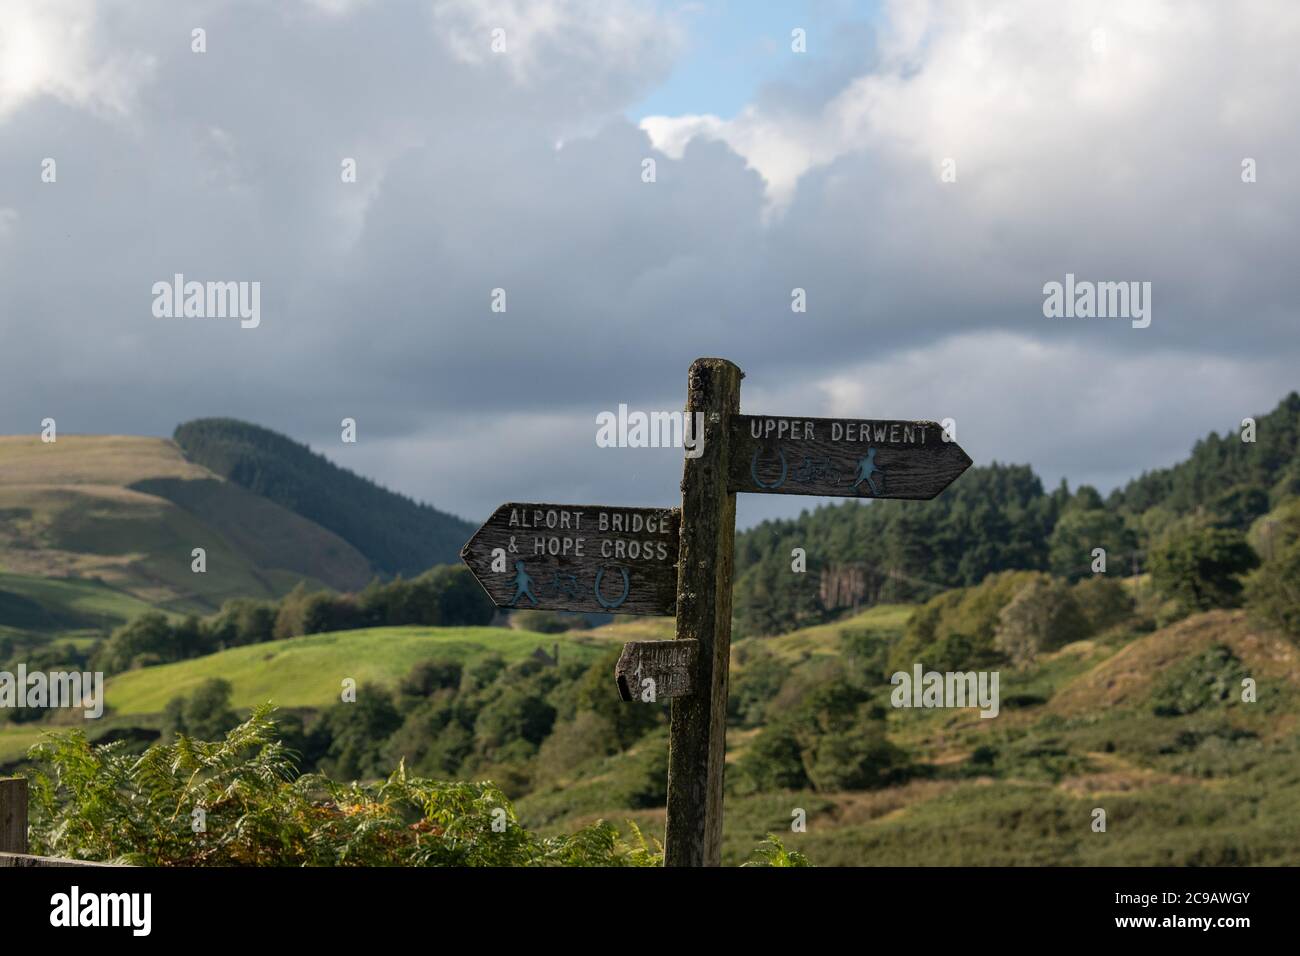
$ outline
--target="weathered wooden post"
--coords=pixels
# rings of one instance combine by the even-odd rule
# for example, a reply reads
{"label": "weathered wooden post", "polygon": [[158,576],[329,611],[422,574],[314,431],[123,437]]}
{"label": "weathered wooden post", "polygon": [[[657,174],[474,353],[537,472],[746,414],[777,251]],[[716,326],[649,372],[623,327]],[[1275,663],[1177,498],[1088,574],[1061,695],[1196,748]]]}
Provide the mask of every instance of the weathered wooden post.
{"label": "weathered wooden post", "polygon": [[0,853],[26,854],[28,849],[27,831],[28,819],[28,783],[26,778],[0,778]]}
{"label": "weathered wooden post", "polygon": [[665,866],[715,866],[721,863],[723,788],[731,626],[736,492],[923,500],[935,497],[969,466],[972,461],[937,422],[740,415],[741,369],[723,358],[699,358],[689,369],[686,420],[693,425],[684,469],[681,510],[513,503],[503,504],[463,548],[461,556],[497,606],[660,615],[676,614],[675,641],[628,642],[614,669],[618,693],[624,701],[671,701]]}
{"label": "weathered wooden post", "polygon": [[677,597],[676,639],[696,642],[693,694],[671,699],[665,866],[717,866],[721,860],[723,780],[731,625],[735,496],[728,488],[731,417],[739,412],[741,369],[722,358],[700,358],[689,368],[687,415],[693,422],[695,413],[702,413],[704,435],[699,456],[686,458],[681,488],[683,497]]}

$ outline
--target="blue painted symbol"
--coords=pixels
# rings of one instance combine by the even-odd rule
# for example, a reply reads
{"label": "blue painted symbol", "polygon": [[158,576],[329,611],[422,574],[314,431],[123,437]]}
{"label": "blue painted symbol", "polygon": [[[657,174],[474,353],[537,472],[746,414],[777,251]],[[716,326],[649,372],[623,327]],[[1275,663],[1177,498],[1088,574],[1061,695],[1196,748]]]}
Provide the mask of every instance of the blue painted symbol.
{"label": "blue painted symbol", "polygon": [[857,467],[856,478],[851,487],[855,490],[864,480],[868,483],[874,495],[878,496],[880,493],[872,474],[879,474],[883,476],[883,470],[877,466],[875,460],[876,448],[869,448],[866,457],[859,460]]}
{"label": "blue painted symbol", "polygon": [[606,569],[602,567],[597,571],[594,590],[597,601],[606,609],[615,609],[625,602],[629,594],[630,586],[630,577],[627,568],[619,568],[623,579],[623,585],[622,592],[616,601],[611,602],[606,600],[601,593],[601,582]]}
{"label": "blue painted symbol", "polygon": [[802,460],[801,464],[796,467],[792,476],[794,481],[804,483],[823,481],[830,483],[836,483],[836,479],[833,473],[832,464],[830,458],[814,458],[805,456]]}
{"label": "blue painted symbol", "polygon": [[578,599],[580,592],[580,587],[576,575],[563,573],[557,571],[554,575],[552,581],[539,584],[538,591],[541,597],[556,598],[563,598]]}
{"label": "blue painted symbol", "polygon": [[516,591],[510,603],[513,607],[523,596],[527,596],[535,606],[539,603],[532,591],[533,579],[526,571],[524,563],[521,559],[515,563],[516,571],[515,579]]}
{"label": "blue painted symbol", "polygon": [[765,483],[759,478],[757,470],[759,449],[755,449],[751,463],[751,475],[754,482],[759,488],[774,489],[779,488],[784,482],[787,475],[788,465],[782,449],[777,449],[781,464],[781,470],[780,477],[773,483]]}

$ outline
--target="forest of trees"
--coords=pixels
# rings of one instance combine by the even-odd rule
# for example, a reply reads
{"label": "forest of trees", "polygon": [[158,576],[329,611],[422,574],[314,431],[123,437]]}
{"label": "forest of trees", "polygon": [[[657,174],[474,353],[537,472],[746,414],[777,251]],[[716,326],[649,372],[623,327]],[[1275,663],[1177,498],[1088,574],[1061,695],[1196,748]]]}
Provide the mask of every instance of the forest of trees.
{"label": "forest of trees", "polygon": [[173,439],[191,461],[334,532],[361,552],[379,573],[414,575],[434,564],[458,562],[460,549],[476,528],[467,522],[384,488],[333,463],[307,447],[273,431],[234,419],[212,418],[185,422],[175,429]]}
{"label": "forest of trees", "polygon": [[[1215,541],[1202,540],[1195,546],[1236,553],[1240,565],[1247,532],[1262,521],[1266,526],[1255,534],[1270,534],[1277,521],[1266,516],[1300,494],[1300,394],[1293,393],[1255,423],[1254,443],[1243,441],[1240,430],[1207,437],[1178,465],[1142,475],[1105,499],[1089,485],[1070,490],[1064,482],[1049,493],[1029,466],[996,464],[970,469],[932,501],[850,501],[806,511],[795,519],[767,521],[737,536],[735,609],[739,634],[771,634],[829,619],[844,609],[826,600],[822,575],[842,579],[850,568],[861,582],[859,603],[924,600],[946,589],[973,586],[990,574],[1011,570],[1046,571],[1072,582],[1090,574],[1093,549],[1105,548],[1110,574],[1152,570],[1152,555],[1181,547],[1173,541],[1211,528],[1219,532]],[[797,547],[807,550],[807,574],[791,574],[791,551]],[[845,589],[829,588],[837,597]]]}

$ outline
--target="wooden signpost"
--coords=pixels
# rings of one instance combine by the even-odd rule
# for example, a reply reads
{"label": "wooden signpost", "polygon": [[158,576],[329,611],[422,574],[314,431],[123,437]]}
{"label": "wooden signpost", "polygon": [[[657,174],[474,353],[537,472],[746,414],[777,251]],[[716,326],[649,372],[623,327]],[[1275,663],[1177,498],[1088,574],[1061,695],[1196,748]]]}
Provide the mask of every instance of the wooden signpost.
{"label": "wooden signpost", "polygon": [[945,441],[942,426],[930,421],[882,421],[737,415],[731,420],[728,477],[729,490],[761,493],[911,499],[930,499],[937,495],[972,463],[956,442]]}
{"label": "wooden signpost", "polygon": [[461,557],[497,607],[519,608],[660,615],[672,615],[675,610],[680,519],[680,510],[520,503],[504,503],[462,548]]}
{"label": "wooden signpost", "polygon": [[909,499],[933,499],[971,464],[971,458],[934,422],[749,416],[739,414],[740,369],[722,358],[700,358],[689,369],[686,413],[700,413],[705,427],[685,461],[681,509],[641,509],[523,504],[503,504],[462,550],[462,557],[497,606],[676,615],[676,640],[627,643],[614,673],[621,698],[630,701],[670,700],[670,732],[665,861],[666,866],[712,866],[720,863],[736,492]]}

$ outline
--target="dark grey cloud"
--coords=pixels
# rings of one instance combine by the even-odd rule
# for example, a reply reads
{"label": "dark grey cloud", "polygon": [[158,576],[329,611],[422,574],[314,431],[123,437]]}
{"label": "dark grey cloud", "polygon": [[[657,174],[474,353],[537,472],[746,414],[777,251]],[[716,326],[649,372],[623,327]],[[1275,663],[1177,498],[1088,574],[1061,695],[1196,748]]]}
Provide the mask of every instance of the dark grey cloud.
{"label": "dark grey cloud", "polygon": [[[1160,25],[1165,6],[1104,8],[1111,43],[1106,64],[1089,63],[1052,13],[1030,4],[1000,32],[962,19],[852,26],[817,74],[764,88],[750,116],[667,153],[620,113],[665,77],[679,42],[672,25],[632,6],[556,1],[532,6],[455,4],[101,4],[85,22],[84,37],[36,88],[0,91],[0,368],[6,387],[0,430],[33,432],[51,414],[64,432],[166,433],[187,417],[230,414],[280,429],[405,492],[474,518],[508,497],[667,505],[675,497],[681,457],[670,451],[595,448],[595,415],[623,403],[648,410],[680,408],[691,359],[722,354],[744,367],[747,411],[959,419],[962,443],[977,461],[1030,461],[1050,482],[1062,475],[1106,487],[1180,456],[1197,436],[1266,409],[1295,383],[1297,274],[1293,267],[1300,185],[1285,171],[1300,131],[1287,117],[1297,82],[1287,54],[1299,32],[1295,11],[1278,6],[1266,32],[1214,5],[1196,7],[1209,26]],[[1154,323],[1044,319],[1041,285],[1072,272],[1081,278],[1152,281]],[[150,286],[179,271],[191,279],[261,281],[262,323],[152,318]],[[779,203],[763,174],[802,148],[812,159]],[[742,504],[741,521],[810,507],[812,500],[771,498]],[[338,421],[357,418],[361,444],[339,444]],[[507,29],[508,53],[492,55],[489,33],[498,19]],[[959,181],[939,183],[938,161],[955,156]],[[58,184],[40,183],[40,160],[58,159]],[[1259,183],[1240,182],[1241,157],[1257,159]],[[208,53],[190,53],[192,27],[208,29]],[[340,183],[342,158],[357,159],[359,183]],[[809,312],[791,313],[791,288],[807,290]],[[507,313],[488,308],[496,287],[506,289]],[[656,160],[657,182],[641,182],[642,159]],[[14,14],[48,29],[36,4]]]}

